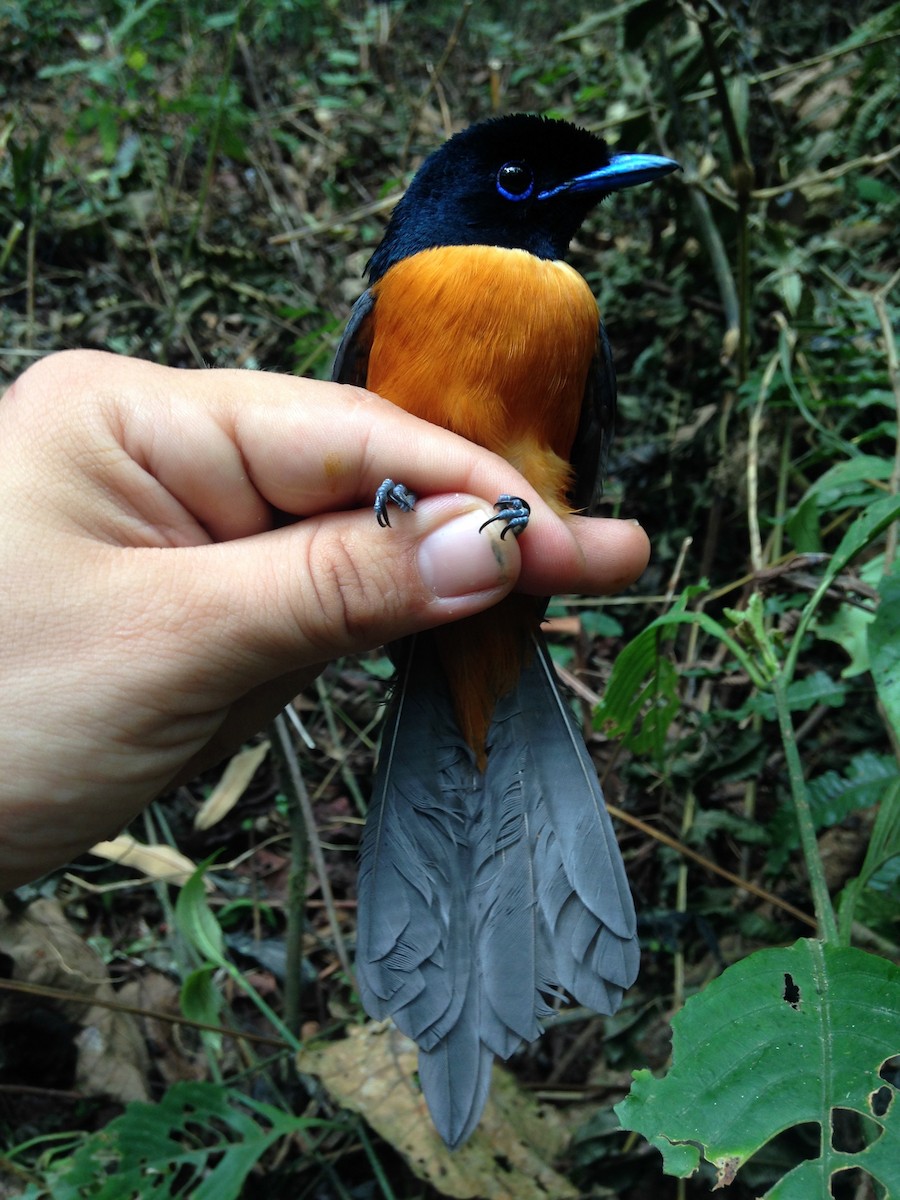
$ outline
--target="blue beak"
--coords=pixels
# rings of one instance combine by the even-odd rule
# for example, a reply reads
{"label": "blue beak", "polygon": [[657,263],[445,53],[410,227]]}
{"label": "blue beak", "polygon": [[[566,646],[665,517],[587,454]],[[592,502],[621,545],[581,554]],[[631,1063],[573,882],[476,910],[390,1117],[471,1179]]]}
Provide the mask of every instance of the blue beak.
{"label": "blue beak", "polygon": [[681,168],[676,161],[660,156],[632,153],[612,154],[608,165],[584,175],[576,177],[538,195],[537,200],[545,200],[565,192],[581,192],[585,191],[609,193],[654,180]]}

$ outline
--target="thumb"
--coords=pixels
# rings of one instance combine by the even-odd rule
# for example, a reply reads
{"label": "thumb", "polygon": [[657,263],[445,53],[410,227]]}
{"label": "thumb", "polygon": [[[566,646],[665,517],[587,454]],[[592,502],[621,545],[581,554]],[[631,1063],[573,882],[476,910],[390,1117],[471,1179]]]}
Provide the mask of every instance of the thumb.
{"label": "thumb", "polygon": [[173,782],[182,781],[213,764],[262,727],[334,658],[366,650],[488,608],[511,591],[520,574],[520,553],[514,537],[501,538],[500,523],[480,528],[495,512],[483,499],[456,494],[427,498],[410,514],[398,514],[388,529],[377,529],[372,511],[322,515],[279,530],[236,541],[187,549],[203,573],[201,586],[189,589],[197,601],[184,611],[185,588],[176,583],[174,589],[180,602],[180,651],[170,644],[166,656],[170,671],[167,703],[191,719],[217,714],[211,726],[185,756]]}
{"label": "thumb", "polygon": [[511,591],[519,576],[522,559],[514,536],[501,537],[503,522],[483,526],[496,512],[479,497],[454,494],[427,498],[411,514],[395,513],[390,528],[377,528],[372,511],[324,514],[275,531],[228,543],[192,548],[198,563],[203,559],[203,603],[198,606],[206,648],[213,637],[221,654],[228,648],[238,652],[252,678],[243,678],[243,687],[263,682],[266,677],[309,668],[310,677],[323,663],[345,654],[361,652],[421,630],[464,617],[490,607]]}

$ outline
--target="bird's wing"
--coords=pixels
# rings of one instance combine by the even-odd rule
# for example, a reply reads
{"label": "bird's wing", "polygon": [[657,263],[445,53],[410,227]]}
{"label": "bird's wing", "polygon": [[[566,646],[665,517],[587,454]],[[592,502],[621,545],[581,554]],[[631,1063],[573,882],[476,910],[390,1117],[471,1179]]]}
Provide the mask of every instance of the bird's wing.
{"label": "bird's wing", "polygon": [[332,380],[365,388],[367,380],[368,363],[374,332],[375,295],[372,289],[367,289],[354,304],[344,333],[336,353],[332,369]]}
{"label": "bird's wing", "polygon": [[615,424],[617,388],[611,350],[602,319],[599,323],[597,344],[587,380],[580,418],[570,458],[574,469],[573,507],[593,516],[602,494],[604,473]]}

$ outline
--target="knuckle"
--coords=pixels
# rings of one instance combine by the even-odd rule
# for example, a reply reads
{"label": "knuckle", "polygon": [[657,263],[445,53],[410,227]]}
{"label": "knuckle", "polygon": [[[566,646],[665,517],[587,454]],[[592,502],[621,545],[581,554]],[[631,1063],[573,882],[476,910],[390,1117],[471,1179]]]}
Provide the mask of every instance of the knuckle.
{"label": "knuckle", "polygon": [[377,632],[383,625],[388,612],[395,607],[399,593],[387,569],[387,556],[366,555],[361,565],[357,548],[345,537],[332,530],[317,530],[309,540],[303,593],[301,618],[308,629],[311,640],[327,653],[342,652],[350,645],[362,647],[374,645],[380,640]]}

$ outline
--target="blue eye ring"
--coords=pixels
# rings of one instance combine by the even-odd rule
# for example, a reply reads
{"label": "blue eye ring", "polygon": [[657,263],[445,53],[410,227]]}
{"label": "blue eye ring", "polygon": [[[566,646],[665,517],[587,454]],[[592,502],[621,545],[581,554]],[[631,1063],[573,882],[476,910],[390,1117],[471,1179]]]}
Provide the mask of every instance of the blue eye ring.
{"label": "blue eye ring", "polygon": [[506,199],[514,202],[528,199],[534,192],[534,176],[532,170],[526,163],[519,161],[513,161],[505,164],[497,171],[496,184],[498,192]]}

